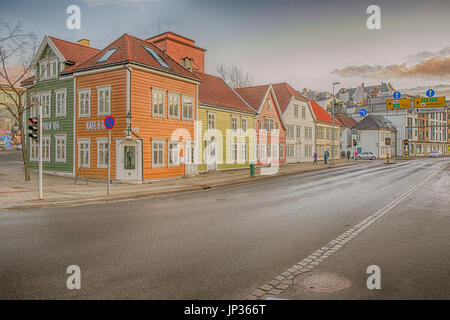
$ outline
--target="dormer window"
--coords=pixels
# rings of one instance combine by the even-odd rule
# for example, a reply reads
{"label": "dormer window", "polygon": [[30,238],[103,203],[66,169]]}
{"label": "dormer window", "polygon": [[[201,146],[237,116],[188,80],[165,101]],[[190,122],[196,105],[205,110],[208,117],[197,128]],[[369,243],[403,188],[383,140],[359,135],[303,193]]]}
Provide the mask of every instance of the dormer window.
{"label": "dormer window", "polygon": [[41,80],[44,80],[56,78],[58,73],[58,60],[56,59],[47,59],[49,60],[44,60],[39,62],[39,76]]}
{"label": "dormer window", "polygon": [[144,46],[145,50],[150,54],[151,54],[154,59],[157,60],[157,61],[162,67],[170,69],[169,65],[152,49],[148,47]]}

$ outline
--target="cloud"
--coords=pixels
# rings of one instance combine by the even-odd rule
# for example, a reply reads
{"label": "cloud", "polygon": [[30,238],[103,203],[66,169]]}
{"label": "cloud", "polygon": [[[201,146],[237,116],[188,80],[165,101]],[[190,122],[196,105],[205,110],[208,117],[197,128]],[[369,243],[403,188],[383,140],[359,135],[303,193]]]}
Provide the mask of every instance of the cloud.
{"label": "cloud", "polygon": [[406,57],[407,62],[415,63],[428,59],[435,57],[446,57],[450,56],[450,47],[442,48],[439,52],[435,52],[425,51],[410,55]]}
{"label": "cloud", "polygon": [[119,5],[129,5],[145,3],[154,2],[158,2],[161,0],[84,0],[85,3],[90,6],[98,6],[114,4]]}
{"label": "cloud", "polygon": [[[343,68],[334,70],[332,73],[343,77],[357,77],[380,78],[419,78],[423,79],[438,78],[450,78],[450,57],[437,56],[417,63],[413,65],[409,66],[405,64],[379,65],[361,65],[357,66],[353,65],[347,66]],[[450,52],[450,48],[446,48],[441,51],[448,49]]]}

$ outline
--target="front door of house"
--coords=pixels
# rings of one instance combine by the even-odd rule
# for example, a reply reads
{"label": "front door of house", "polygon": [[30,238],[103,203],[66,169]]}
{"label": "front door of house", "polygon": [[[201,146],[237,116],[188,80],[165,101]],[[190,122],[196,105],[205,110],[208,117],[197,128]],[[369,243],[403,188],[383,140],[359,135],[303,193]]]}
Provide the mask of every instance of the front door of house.
{"label": "front door of house", "polygon": [[209,171],[215,171],[217,168],[217,144],[214,137],[212,137],[210,141],[207,141],[206,150],[206,170]]}
{"label": "front door of house", "polygon": [[117,157],[118,167],[118,180],[129,181],[142,181],[141,174],[141,144],[139,140],[131,139],[125,139],[118,142],[118,153]]}

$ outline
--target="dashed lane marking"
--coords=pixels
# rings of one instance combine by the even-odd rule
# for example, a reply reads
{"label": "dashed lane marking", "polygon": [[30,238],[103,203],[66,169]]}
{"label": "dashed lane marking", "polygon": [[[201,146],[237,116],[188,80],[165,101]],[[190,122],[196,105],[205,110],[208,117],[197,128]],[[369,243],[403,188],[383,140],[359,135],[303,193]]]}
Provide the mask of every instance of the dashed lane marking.
{"label": "dashed lane marking", "polygon": [[276,296],[293,284],[295,277],[306,272],[310,271],[330,256],[335,253],[360,233],[391,210],[401,202],[419,189],[425,184],[432,179],[449,164],[445,161],[440,167],[427,177],[404,193],[392,201],[384,207],[366,218],[331,241],[282,273],[267,283],[255,290],[243,299],[249,300],[266,299]]}

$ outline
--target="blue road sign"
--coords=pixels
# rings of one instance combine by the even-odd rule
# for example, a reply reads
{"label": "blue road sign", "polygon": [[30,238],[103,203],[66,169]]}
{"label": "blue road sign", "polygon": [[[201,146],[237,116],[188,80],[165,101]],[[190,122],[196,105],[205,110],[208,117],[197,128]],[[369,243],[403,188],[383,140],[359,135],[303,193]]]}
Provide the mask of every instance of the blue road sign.
{"label": "blue road sign", "polygon": [[360,112],[361,117],[365,117],[367,115],[367,111],[365,109],[361,109]]}
{"label": "blue road sign", "polygon": [[401,95],[402,94],[398,91],[396,91],[395,93],[394,91],[393,98],[396,99],[400,99]]}
{"label": "blue road sign", "polygon": [[435,91],[433,89],[429,89],[426,91],[426,95],[429,97],[433,97],[435,95]]}
{"label": "blue road sign", "polygon": [[115,120],[114,117],[110,116],[109,116],[104,119],[104,124],[106,128],[107,129],[109,130],[113,128],[115,124]]}

